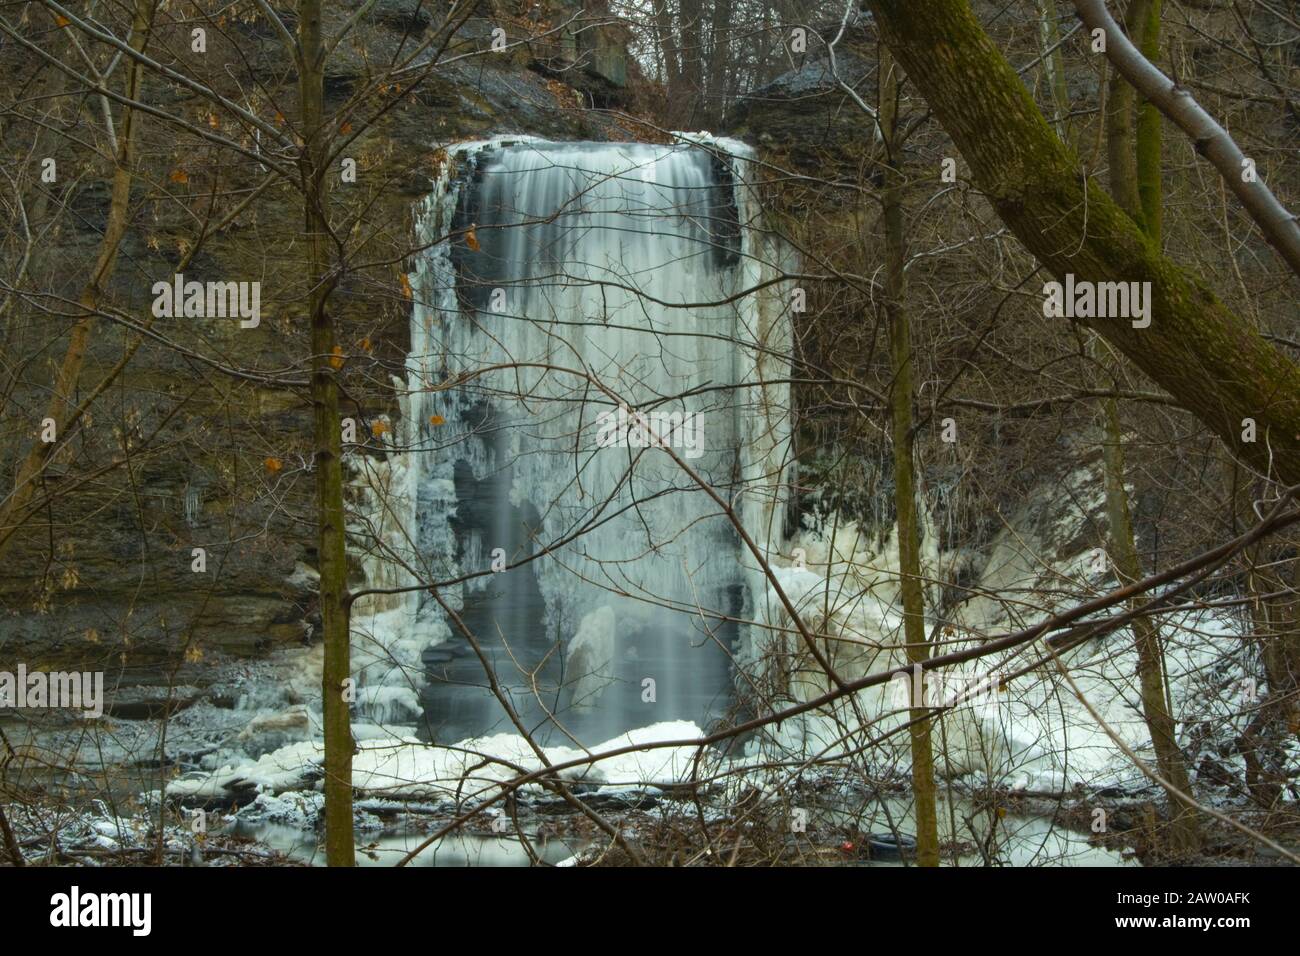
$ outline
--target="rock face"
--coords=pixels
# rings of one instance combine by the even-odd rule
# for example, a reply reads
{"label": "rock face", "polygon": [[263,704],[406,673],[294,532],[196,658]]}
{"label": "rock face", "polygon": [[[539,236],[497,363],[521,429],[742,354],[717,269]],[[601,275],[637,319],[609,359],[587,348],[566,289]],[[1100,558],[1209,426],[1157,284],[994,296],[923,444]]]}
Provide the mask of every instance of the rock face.
{"label": "rock face", "polygon": [[[71,661],[129,674],[184,661],[187,672],[216,656],[258,654],[276,645],[309,641],[317,619],[309,404],[303,371],[308,358],[301,196],[290,182],[271,185],[223,229],[207,236],[183,272],[187,281],[248,280],[261,282],[261,322],[255,329],[222,319],[159,319],[155,330],[166,340],[147,340],[74,433],[44,480],[48,504],[24,525],[0,562],[0,662],[24,661],[33,668]],[[401,286],[413,255],[411,206],[428,191],[443,144],[497,133],[520,132],[560,139],[632,139],[634,134],[584,106],[610,103],[630,78],[620,28],[600,26],[573,43],[568,71],[525,45],[489,51],[495,23],[517,37],[523,29],[485,2],[448,45],[443,66],[423,80],[372,92],[358,118],[378,113],[341,154],[357,161],[357,182],[335,185],[332,214],[350,251],[331,301],[339,320],[346,406],[364,442],[381,416],[398,414],[392,383],[405,362],[410,306]],[[128,232],[104,300],[104,311],[134,323],[150,315],[152,283],[173,277],[178,259],[196,242],[216,190],[215,219],[227,214],[265,175],[255,161],[146,118]],[[259,14],[210,31],[201,79],[258,115],[290,127],[297,83],[275,29]],[[5,317],[4,350],[24,360],[0,423],[0,487],[12,488],[14,465],[33,440],[74,320],[24,303]],[[30,274],[30,285],[74,302],[94,263],[109,204],[106,165],[74,144],[60,147],[60,168],[83,173],[69,190],[69,212],[58,221]],[[409,56],[439,28],[441,13],[426,1],[381,0],[362,16],[354,41],[340,43],[326,70],[327,111],[336,111],[370,87],[382,64]],[[150,77],[143,96],[151,105],[221,134],[256,154],[261,141],[203,100]],[[120,360],[131,331],[100,317],[80,381],[83,395]],[[545,23],[589,22],[594,10],[570,4],[542,11]],[[29,75],[39,64],[11,46],[0,52],[5,75]],[[326,36],[337,30],[362,3],[326,4]],[[160,51],[188,50],[189,31],[159,28]],[[166,53],[168,66],[195,71],[179,54]],[[349,454],[383,454],[378,441]],[[293,10],[275,3],[291,31]],[[364,217],[352,236],[349,211]],[[130,465],[95,471],[125,456]]]}
{"label": "rock face", "polygon": [[839,84],[841,80],[855,89],[874,83],[875,64],[858,55],[838,55],[833,66],[829,58],[813,59],[744,97],[730,121],[728,134],[753,141],[765,151],[783,155],[795,169],[824,169],[828,162],[839,164],[869,151],[876,140],[871,121]]}
{"label": "rock face", "polygon": [[[844,87],[854,90],[867,104],[875,103],[876,71],[876,37],[870,18],[863,13],[859,22],[847,28],[834,57],[815,54],[822,49],[820,44],[796,62],[795,68],[742,98],[727,119],[726,133],[753,143],[767,157],[800,171],[827,176],[854,172],[875,149],[876,135],[872,121]],[[839,22],[823,24],[818,32],[829,39],[837,35]]]}

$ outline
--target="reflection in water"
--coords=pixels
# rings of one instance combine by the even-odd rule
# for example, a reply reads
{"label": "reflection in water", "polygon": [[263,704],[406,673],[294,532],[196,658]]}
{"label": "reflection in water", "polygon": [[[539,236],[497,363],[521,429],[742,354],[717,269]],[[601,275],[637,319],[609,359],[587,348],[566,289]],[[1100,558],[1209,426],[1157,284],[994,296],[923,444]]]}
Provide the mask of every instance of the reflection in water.
{"label": "reflection in water", "polygon": [[[996,840],[987,840],[991,822],[989,811],[965,799],[954,800],[950,810],[947,800],[938,799],[940,840],[943,845],[953,841],[955,821],[957,842],[969,848],[957,860],[960,867],[991,865],[1006,866],[1092,866],[1111,867],[1139,865],[1136,859],[1125,860],[1118,852],[1091,845],[1087,836],[1053,823],[1049,817],[1007,815],[996,818]],[[471,866],[527,866],[533,864],[516,834],[484,835],[462,833],[450,835],[421,852],[411,865],[446,867]],[[911,800],[899,797],[877,802],[864,813],[830,812],[823,818],[835,825],[867,834],[914,833]],[[276,824],[239,824],[232,833],[256,839],[307,864],[324,865],[324,846],[318,833]],[[394,828],[379,834],[357,835],[357,864],[363,866],[392,866],[427,838],[427,832]],[[528,840],[542,865],[555,865],[592,846],[590,841],[580,837],[530,836]],[[873,866],[904,866],[906,861],[873,860]],[[815,833],[800,842],[818,843]]]}
{"label": "reflection in water", "polygon": [[[997,815],[969,800],[957,798],[951,804],[940,794],[937,798],[939,840],[942,846],[954,841],[971,849],[959,856],[958,866],[984,866],[986,854],[989,865],[1012,866],[1095,866],[1108,867],[1138,865],[1136,860],[1124,860],[1118,852],[1091,845],[1087,835],[1065,828],[1044,816]],[[909,835],[915,832],[913,802],[910,798],[890,798],[869,807],[866,813],[837,815],[842,823],[865,833],[889,833],[895,831]],[[903,865],[883,862],[879,865]],[[995,837],[989,840],[990,829]]]}
{"label": "reflection in water", "polygon": [[[409,865],[419,866],[456,867],[474,866],[489,867],[530,865],[530,858],[515,835],[491,836],[461,833],[449,835],[422,851]],[[279,824],[240,824],[231,830],[231,834],[255,839],[302,862],[317,865],[325,865],[325,851],[322,835]],[[428,837],[428,833],[409,830],[358,835],[356,859],[357,866],[394,866]],[[572,856],[588,845],[582,838],[559,838],[550,836],[529,840],[541,863],[554,865]]]}

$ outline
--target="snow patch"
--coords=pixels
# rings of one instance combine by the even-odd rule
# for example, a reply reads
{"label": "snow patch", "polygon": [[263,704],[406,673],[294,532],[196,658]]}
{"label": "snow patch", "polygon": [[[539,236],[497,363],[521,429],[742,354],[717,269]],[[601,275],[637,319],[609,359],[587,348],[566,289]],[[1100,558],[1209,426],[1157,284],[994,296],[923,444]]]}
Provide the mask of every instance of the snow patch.
{"label": "snow patch", "polygon": [[[478,800],[493,796],[501,783],[542,768],[542,761],[522,737],[513,734],[499,734],[462,741],[450,747],[427,744],[409,736],[361,740],[353,762],[353,787],[359,794],[369,797]],[[700,739],[702,731],[690,721],[662,722],[622,734],[586,751],[567,747],[544,747],[545,759],[551,764],[582,762],[559,773],[560,778],[617,789],[634,789],[649,786],[670,786],[690,778],[698,748],[689,744],[601,757],[622,748]],[[278,794],[312,787],[319,778],[324,746],[307,740],[209,774],[173,781],[167,788],[168,798],[189,801],[219,800],[245,794]],[[527,791],[544,792],[539,784],[528,784]]]}

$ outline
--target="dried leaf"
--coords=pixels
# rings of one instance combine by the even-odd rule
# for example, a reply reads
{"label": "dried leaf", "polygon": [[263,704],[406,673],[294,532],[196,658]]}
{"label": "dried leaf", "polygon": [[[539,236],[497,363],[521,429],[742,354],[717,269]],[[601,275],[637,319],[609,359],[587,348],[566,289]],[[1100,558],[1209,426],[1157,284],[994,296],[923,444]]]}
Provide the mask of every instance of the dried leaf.
{"label": "dried leaf", "polygon": [[343,367],[345,360],[343,351],[340,346],[336,345],[333,348],[329,362],[332,368],[337,370]]}
{"label": "dried leaf", "polygon": [[446,423],[443,416],[435,414],[429,418],[430,424],[436,426],[440,426]]}
{"label": "dried leaf", "polygon": [[268,472],[275,474],[281,471],[283,467],[283,464],[280,459],[273,457],[269,457],[265,459],[265,466]]}
{"label": "dried leaf", "polygon": [[413,298],[413,291],[409,279],[405,273],[401,273],[399,276],[399,280],[404,298],[409,299]]}
{"label": "dried leaf", "polygon": [[170,179],[173,183],[180,184],[184,184],[188,183],[188,175],[184,169],[179,168],[170,173]]}
{"label": "dried leaf", "polygon": [[480,245],[476,235],[476,224],[471,224],[465,235],[466,246],[472,251],[479,252]]}

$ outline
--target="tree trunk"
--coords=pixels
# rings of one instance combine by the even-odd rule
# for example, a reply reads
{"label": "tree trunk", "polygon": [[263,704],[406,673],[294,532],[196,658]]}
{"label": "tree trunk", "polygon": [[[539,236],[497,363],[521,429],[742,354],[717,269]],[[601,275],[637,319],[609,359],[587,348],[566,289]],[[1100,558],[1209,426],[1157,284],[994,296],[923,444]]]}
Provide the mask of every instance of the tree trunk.
{"label": "tree trunk", "polygon": [[1067,144],[1071,144],[1066,116],[1068,111],[1068,93],[1062,53],[1060,47],[1059,14],[1055,0],[1037,0],[1039,19],[1039,41],[1044,73],[1053,105],[1053,123],[1060,139]]}
{"label": "tree trunk", "polygon": [[[1137,157],[1134,149],[1137,93],[1117,70],[1112,70],[1107,96],[1106,135],[1110,190],[1115,202],[1142,227],[1142,208],[1138,193]],[[1141,45],[1141,31],[1145,25],[1149,0],[1132,0],[1127,9],[1126,25],[1136,44]]]}
{"label": "tree trunk", "polygon": [[329,866],[351,866],[355,864],[351,779],[354,748],[344,682],[349,679],[350,659],[341,428],[336,370],[331,366],[336,335],[328,301],[335,279],[330,269],[328,222],[329,175],[325,168],[329,139],[323,104],[324,49],[321,42],[321,0],[299,0],[300,92],[303,134],[306,140],[301,159],[308,250],[309,304],[312,357],[311,394],[314,413],[314,465],[316,480],[320,601],[324,647],[322,694],[324,744],[326,857]]}
{"label": "tree trunk", "polygon": [[[869,0],[882,36],[966,158],[976,182],[1014,235],[1059,278],[1070,272],[1082,280],[1150,282],[1153,320],[1148,328],[1135,328],[1125,319],[1084,319],[1211,429],[1237,454],[1290,483],[1300,482],[1300,367],[1220,302],[1206,285],[1171,262],[1104,191],[1084,176],[1076,155],[1056,137],[1021,80],[976,20],[966,0]],[[1263,435],[1255,443],[1240,442],[1241,420],[1253,416]]]}
{"label": "tree trunk", "polygon": [[[1247,555],[1249,563],[1248,591],[1261,596],[1253,603],[1252,614],[1268,687],[1262,697],[1252,683],[1243,683],[1235,697],[1238,707],[1247,717],[1247,727],[1237,741],[1237,749],[1245,761],[1245,784],[1255,803],[1264,810],[1274,810],[1285,786],[1295,790],[1288,775],[1285,742],[1300,731],[1300,561],[1286,541],[1257,544]],[[1244,512],[1249,515],[1252,496],[1247,496]]]}
{"label": "tree trunk", "polygon": [[[1139,616],[1132,624],[1138,659],[1138,671],[1144,718],[1154,746],[1158,772],[1170,785],[1166,790],[1172,820],[1168,845],[1179,856],[1190,856],[1199,850],[1201,841],[1195,811],[1183,802],[1178,793],[1190,794],[1190,783],[1183,754],[1177,744],[1175,723],[1169,711],[1163,675],[1165,667],[1160,631],[1153,619]],[[1134,91],[1115,70],[1112,85],[1112,104],[1123,101],[1126,117],[1116,118],[1113,105],[1107,130],[1112,193],[1121,207],[1146,228],[1158,248],[1159,238],[1143,215],[1143,200],[1160,204],[1159,117],[1144,126],[1139,136],[1136,120],[1137,103]],[[1105,437],[1103,448],[1106,502],[1112,557],[1121,585],[1131,583],[1142,576],[1125,483],[1125,456],[1118,400],[1108,396],[1102,400]],[[1146,0],[1136,0],[1129,6],[1129,22],[1135,44],[1143,45],[1143,33],[1150,27],[1150,3]],[[1149,136],[1156,137],[1153,169]],[[1135,598],[1129,605],[1136,608],[1145,601]],[[1145,151],[1146,166],[1138,163]]]}
{"label": "tree trunk", "polygon": [[[97,310],[113,273],[121,243],[129,224],[130,197],[141,117],[131,107],[123,105],[108,211],[96,263],[78,298],[79,307],[86,313],[74,326],[53,386],[45,416],[55,422],[56,442],[36,440],[16,470],[13,490],[0,508],[0,532],[20,522],[23,511],[35,492],[45,467],[56,450],[61,448],[68,432],[76,422],[74,398],[95,323],[93,312]],[[129,45],[138,52],[145,50],[152,27],[154,8],[153,0],[136,0]],[[127,68],[123,94],[133,102],[140,98],[144,68],[140,63],[133,61]],[[0,536],[0,555],[16,536]]]}
{"label": "tree trunk", "polygon": [[[1138,671],[1144,718],[1152,739],[1159,774],[1172,786],[1166,791],[1172,819],[1169,846],[1181,857],[1198,852],[1201,842],[1195,811],[1183,802],[1175,791],[1190,795],[1190,783],[1184,757],[1177,743],[1175,723],[1168,709],[1163,673],[1164,665],[1160,631],[1151,617],[1136,617],[1132,624],[1138,658]],[[1125,585],[1142,578],[1142,570],[1136,547],[1124,478],[1125,470],[1122,431],[1117,402],[1113,397],[1103,400],[1106,434],[1103,449],[1107,518],[1110,532],[1111,556],[1120,584]],[[1138,608],[1144,601],[1134,598],[1129,607]]]}
{"label": "tree trunk", "polygon": [[680,92],[682,83],[682,69],[679,45],[677,41],[672,14],[667,5],[667,0],[655,0],[653,7],[655,30],[664,67],[664,83],[671,101],[675,101]]}
{"label": "tree trunk", "polygon": [[[1160,111],[1155,105],[1144,99],[1139,104],[1136,128],[1136,166],[1138,198],[1140,202],[1143,224],[1147,233],[1160,249],[1163,223],[1161,155],[1162,132]],[[1146,0],[1145,21],[1141,28],[1140,47],[1144,56],[1154,63],[1159,60],[1161,0]]]}
{"label": "tree trunk", "polygon": [[1125,34],[1108,11],[1105,0],[1073,0],[1077,13],[1091,30],[1102,30],[1106,39],[1106,57],[1124,77],[1188,135],[1199,154],[1209,161],[1223,178],[1224,184],[1237,198],[1265,238],[1296,274],[1300,277],[1300,221],[1278,200],[1262,177],[1243,175],[1243,171],[1251,162],[1226,129],[1201,107],[1186,89],[1160,71]]}
{"label": "tree trunk", "polygon": [[[893,457],[901,593],[904,613],[904,637],[908,661],[916,665],[930,657],[925,633],[923,591],[920,567],[920,546],[913,464],[913,420],[912,351],[906,306],[906,251],[903,214],[902,144],[897,141],[897,100],[900,69],[891,55],[882,46],[879,61],[879,118],[887,156],[882,195],[885,231],[885,309],[888,322],[892,380],[891,398]],[[934,867],[939,865],[936,798],[931,726],[923,700],[914,700],[909,713],[913,787],[916,810],[917,865]]]}
{"label": "tree trunk", "polygon": [[1270,700],[1276,699],[1278,707],[1284,714],[1283,724],[1293,733],[1300,733],[1300,676],[1300,558],[1291,558],[1288,567],[1284,562],[1273,575],[1279,590],[1290,590],[1287,595],[1270,602],[1269,618],[1272,624],[1263,655],[1268,683]]}
{"label": "tree trunk", "polygon": [[702,28],[703,11],[702,0],[679,0],[679,27],[682,80],[682,99],[673,105],[683,111],[681,115],[689,128],[695,127],[703,105],[704,82],[703,63],[703,40],[704,32]]}
{"label": "tree trunk", "polygon": [[708,81],[704,113],[708,123],[713,124],[721,121],[726,111],[727,101],[727,80],[732,74],[735,65],[730,54],[729,36],[733,5],[732,0],[714,0],[710,23],[710,52]]}

